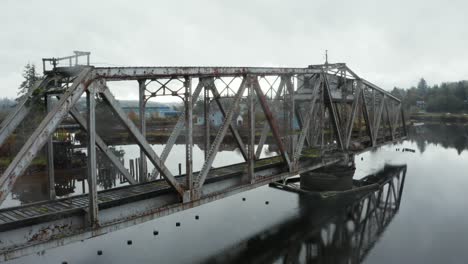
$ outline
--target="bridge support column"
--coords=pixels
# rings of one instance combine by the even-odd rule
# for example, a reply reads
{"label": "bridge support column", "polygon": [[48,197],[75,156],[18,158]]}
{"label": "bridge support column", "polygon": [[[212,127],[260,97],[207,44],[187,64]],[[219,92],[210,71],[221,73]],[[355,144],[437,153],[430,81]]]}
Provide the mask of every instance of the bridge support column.
{"label": "bridge support column", "polygon": [[294,126],[295,116],[295,109],[294,90],[294,86],[291,80],[291,76],[286,76],[286,84],[287,98],[285,98],[285,113],[287,116],[287,121],[285,125],[287,142],[288,143],[287,148],[291,162],[290,171],[296,170],[296,157],[295,152],[296,138]]}
{"label": "bridge support column", "polygon": [[[140,130],[141,134],[146,138],[146,118],[145,114],[146,110],[146,98],[145,100],[146,80],[144,79],[140,80],[138,80],[139,86],[139,110]],[[143,182],[147,180],[148,176],[147,169],[147,161],[146,156],[143,150],[140,150],[140,164],[139,162],[140,167],[139,169],[140,173],[140,177],[139,181]]]}
{"label": "bridge support column", "polygon": [[87,99],[88,121],[88,147],[87,151],[88,157],[88,182],[89,198],[88,219],[90,225],[94,227],[98,225],[98,212],[97,191],[96,186],[97,188],[96,171],[97,171],[96,164],[96,133],[95,126],[96,128],[95,119],[95,89],[94,84],[91,84],[86,92]]}
{"label": "bridge support column", "polygon": [[[56,197],[55,188],[54,161],[53,140],[53,133],[49,138],[47,144],[47,161],[48,183],[48,189],[49,199],[53,201]],[[49,95],[46,95],[44,99],[45,99],[46,111],[49,112],[51,111],[52,107],[51,103],[51,99]]]}
{"label": "bridge support column", "polygon": [[355,171],[354,156],[355,155],[351,154],[345,153],[343,158],[341,162],[315,170],[310,172],[302,173],[300,179],[301,189],[312,191],[342,191],[352,189],[353,177]]}
{"label": "bridge support column", "polygon": [[192,96],[191,77],[185,77],[185,83],[184,81],[185,91],[185,109],[186,109],[185,113],[186,133],[185,137],[186,149],[186,190],[193,190],[193,162],[192,158],[193,152],[193,115],[192,111],[193,109],[192,100]]}
{"label": "bridge support column", "polygon": [[204,140],[205,138],[204,145],[204,155],[205,161],[208,157],[208,152],[210,148],[210,115],[209,117],[210,111],[210,103],[209,90],[205,86],[204,91],[204,125],[205,131]]}
{"label": "bridge support column", "polygon": [[253,83],[252,79],[259,77],[254,76],[249,82],[248,93],[248,123],[249,129],[248,152],[248,183],[255,183],[255,174],[254,170],[255,166],[255,111],[254,90]]}

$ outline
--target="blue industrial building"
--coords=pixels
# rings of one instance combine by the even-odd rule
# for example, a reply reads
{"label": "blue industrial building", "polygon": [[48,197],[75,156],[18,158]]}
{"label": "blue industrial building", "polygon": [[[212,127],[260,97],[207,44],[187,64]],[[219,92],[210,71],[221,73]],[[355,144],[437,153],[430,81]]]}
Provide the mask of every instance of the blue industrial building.
{"label": "blue industrial building", "polygon": [[[153,116],[161,118],[176,117],[180,115],[180,111],[177,111],[172,108],[168,106],[147,106],[145,109],[145,117],[148,118],[153,117]],[[125,106],[121,108],[128,114],[128,113],[133,112],[138,115],[139,111],[139,107],[137,106]]]}

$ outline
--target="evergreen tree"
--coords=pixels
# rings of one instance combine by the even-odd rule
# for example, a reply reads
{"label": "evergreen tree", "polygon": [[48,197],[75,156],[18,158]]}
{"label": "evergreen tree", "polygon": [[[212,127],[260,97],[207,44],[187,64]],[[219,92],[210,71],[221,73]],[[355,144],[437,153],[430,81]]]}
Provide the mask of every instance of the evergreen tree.
{"label": "evergreen tree", "polygon": [[428,88],[428,85],[425,79],[423,78],[421,78],[417,86],[417,88],[421,95],[424,95],[426,92]]}
{"label": "evergreen tree", "polygon": [[19,88],[19,90],[17,94],[19,99],[20,98],[26,94],[27,94],[29,90],[33,87],[36,81],[40,79],[39,75],[36,73],[36,69],[34,64],[32,64],[28,63],[25,67],[23,74],[24,80],[21,84]]}

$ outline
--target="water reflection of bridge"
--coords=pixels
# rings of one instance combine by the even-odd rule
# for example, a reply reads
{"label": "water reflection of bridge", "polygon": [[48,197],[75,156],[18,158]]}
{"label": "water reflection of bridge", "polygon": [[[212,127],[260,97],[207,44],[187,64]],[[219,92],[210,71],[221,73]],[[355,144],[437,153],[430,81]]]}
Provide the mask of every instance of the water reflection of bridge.
{"label": "water reflection of bridge", "polygon": [[382,234],[398,212],[402,197],[406,171],[406,166],[386,166],[382,170],[355,182],[356,187],[368,186],[372,184],[378,184],[377,188],[360,192],[344,194],[324,199],[305,194],[300,195],[301,212],[299,216],[284,222],[270,229],[255,235],[237,244],[206,260],[207,263],[361,263],[372,249]]}
{"label": "water reflection of bridge", "polygon": [[[86,162],[82,163],[83,154],[80,150],[76,151],[77,145],[64,144],[64,142],[54,142],[54,152],[62,154],[54,156],[55,174],[55,192],[57,197],[67,197],[71,195],[83,194],[87,192],[86,174],[87,170]],[[48,171],[37,169],[29,171],[25,176],[19,178],[12,190],[12,200],[18,200],[21,204],[25,204],[47,200],[48,198]],[[98,152],[97,182],[99,190],[107,190],[119,186],[128,184],[128,180],[104,157]],[[138,170],[140,158],[125,160],[125,151],[112,148],[113,153],[124,163],[130,163],[130,173],[135,181],[139,181],[142,176]],[[230,143],[220,144],[219,151],[232,151],[239,152],[235,144]],[[273,147],[267,146],[266,153],[277,153],[277,149]],[[202,151],[205,145],[201,143],[195,143]]]}

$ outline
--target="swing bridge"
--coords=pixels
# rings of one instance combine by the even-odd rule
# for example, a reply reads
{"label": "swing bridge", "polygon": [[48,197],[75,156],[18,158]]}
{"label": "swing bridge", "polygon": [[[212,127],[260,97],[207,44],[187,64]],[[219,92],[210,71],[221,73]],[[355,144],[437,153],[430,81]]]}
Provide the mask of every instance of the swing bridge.
{"label": "swing bridge", "polygon": [[[292,176],[301,175],[321,168],[337,166],[354,166],[354,155],[382,145],[402,140],[406,135],[405,117],[400,99],[357,75],[344,63],[328,63],[300,68],[254,67],[97,67],[90,64],[88,52],[75,52],[74,56],[43,59],[44,74],[18,103],[2,123],[0,130],[0,147],[13,135],[38,102],[45,103],[46,113],[0,176],[0,205],[11,192],[19,177],[23,177],[31,162],[45,149],[47,154],[48,192],[49,200],[0,209],[0,260],[6,260],[99,235],[193,207],[274,182],[283,182]],[[86,134],[87,158],[87,193],[58,199],[55,190],[53,134],[66,118],[72,118]],[[139,147],[141,156],[138,168],[143,176],[136,179],[112,151],[104,136],[96,133],[96,100],[102,100]],[[163,96],[172,96],[182,100],[183,108],[164,145],[163,152],[159,156],[148,142],[145,112],[145,107],[148,101]],[[128,185],[101,191],[97,191],[97,154],[104,155]],[[139,94],[139,120],[130,119],[114,95],[112,85],[126,82],[125,90],[134,85],[135,89],[131,91]],[[219,167],[212,166],[226,136],[231,138],[245,162]],[[166,161],[177,140],[183,139],[186,154],[179,158],[184,161],[184,174],[169,170]],[[194,134],[201,135],[205,161],[200,169],[195,171],[193,163]],[[210,125],[210,114],[214,111],[221,112],[224,121],[218,126]],[[194,124],[194,105],[200,102],[203,106],[202,114],[195,114],[204,121],[200,124]],[[274,150],[277,155],[262,158],[262,151],[267,147]],[[82,97],[86,97],[86,111],[78,109],[77,104]],[[237,115],[244,115],[246,120],[241,127],[234,120]]]}

